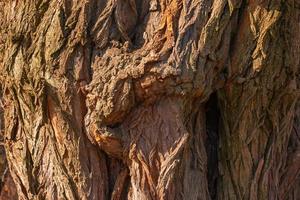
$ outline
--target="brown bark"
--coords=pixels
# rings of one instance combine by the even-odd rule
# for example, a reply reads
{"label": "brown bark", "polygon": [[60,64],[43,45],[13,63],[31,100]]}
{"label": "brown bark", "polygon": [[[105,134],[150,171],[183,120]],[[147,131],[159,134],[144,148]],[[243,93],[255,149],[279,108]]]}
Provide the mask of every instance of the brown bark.
{"label": "brown bark", "polygon": [[[273,1],[271,5],[254,3],[245,5],[245,16],[251,16],[242,19],[240,27],[237,31],[237,35],[234,41],[230,58],[230,73],[234,76],[238,76],[232,82],[228,82],[219,94],[221,104],[222,122],[220,158],[221,175],[219,185],[219,199],[285,199],[287,192],[294,182],[299,173],[300,168],[298,147],[289,158],[288,144],[293,130],[299,130],[299,126],[293,129],[293,125],[298,126],[299,122],[294,120],[296,110],[295,106],[298,100],[299,94],[297,83],[299,79],[299,57],[294,55],[299,55],[300,51],[299,46],[299,24],[295,26],[299,21],[299,11],[292,9],[292,2],[285,4]],[[252,49],[252,53],[246,53],[249,49]]]}
{"label": "brown bark", "polygon": [[[17,195],[16,187],[10,173],[9,168],[6,157],[5,150],[3,145],[4,137],[3,135],[4,131],[4,112],[1,106],[0,109],[0,200],[15,200],[18,198]],[[2,94],[0,89],[0,104],[2,99]]]}
{"label": "brown bark", "polygon": [[2,87],[5,131],[4,140],[10,171],[17,188],[19,199],[162,199],[297,199],[299,192],[299,131],[299,106],[300,2],[296,0],[237,1],[233,0],[147,0],[143,1],[127,0],[52,0],[21,1],[12,0],[0,2],[1,45],[0,58],[0,78]]}
{"label": "brown bark", "polygon": [[17,195],[16,187],[10,174],[9,171],[5,155],[4,149],[2,146],[0,149],[0,179],[0,200],[15,200],[18,198]]}

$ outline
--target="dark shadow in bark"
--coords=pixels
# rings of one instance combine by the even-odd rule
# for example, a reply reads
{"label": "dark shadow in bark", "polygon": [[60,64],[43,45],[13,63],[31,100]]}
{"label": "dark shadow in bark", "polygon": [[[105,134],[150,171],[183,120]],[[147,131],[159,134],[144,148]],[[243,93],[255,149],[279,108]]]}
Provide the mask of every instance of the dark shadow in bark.
{"label": "dark shadow in bark", "polygon": [[206,143],[207,161],[208,173],[207,171],[208,186],[210,194],[212,200],[217,199],[217,177],[219,176],[218,171],[218,156],[219,134],[219,129],[220,111],[219,111],[217,95],[218,94],[214,93],[210,96],[210,98],[206,104],[206,124],[207,136]]}

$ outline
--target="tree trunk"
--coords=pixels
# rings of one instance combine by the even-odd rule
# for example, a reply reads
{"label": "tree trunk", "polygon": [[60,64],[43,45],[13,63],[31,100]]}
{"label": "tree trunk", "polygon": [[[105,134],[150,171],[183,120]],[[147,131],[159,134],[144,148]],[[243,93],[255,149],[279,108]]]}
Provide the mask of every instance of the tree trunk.
{"label": "tree trunk", "polygon": [[111,200],[128,199],[136,200],[165,199],[205,200],[214,199],[249,199],[253,200],[278,199],[298,200],[300,193],[299,175],[300,171],[300,105],[299,101],[300,71],[300,2],[296,0],[237,1],[233,0],[143,0],[52,0],[0,1],[0,74],[3,110],[4,141],[10,172],[16,186],[19,199],[76,199]]}

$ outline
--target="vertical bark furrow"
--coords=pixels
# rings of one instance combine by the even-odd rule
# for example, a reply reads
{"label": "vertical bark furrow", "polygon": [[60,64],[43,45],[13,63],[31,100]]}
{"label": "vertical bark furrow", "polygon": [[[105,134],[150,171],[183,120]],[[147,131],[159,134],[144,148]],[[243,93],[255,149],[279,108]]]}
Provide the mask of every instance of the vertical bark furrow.
{"label": "vertical bark furrow", "polygon": [[206,106],[206,127],[207,137],[205,145],[206,149],[207,159],[207,163],[208,171],[207,176],[208,186],[211,198],[212,199],[217,199],[217,194],[218,188],[217,183],[219,175],[218,161],[219,154],[218,156],[219,142],[219,135],[220,129],[219,131],[220,117],[220,110],[219,110],[217,94],[215,93],[213,94],[212,94],[205,106]]}

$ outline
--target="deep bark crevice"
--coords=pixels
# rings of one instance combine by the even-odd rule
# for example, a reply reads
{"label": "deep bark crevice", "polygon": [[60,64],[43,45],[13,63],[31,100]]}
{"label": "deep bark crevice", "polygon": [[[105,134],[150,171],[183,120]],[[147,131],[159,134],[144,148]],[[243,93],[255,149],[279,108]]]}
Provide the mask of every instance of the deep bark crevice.
{"label": "deep bark crevice", "polygon": [[219,175],[218,168],[218,156],[219,134],[219,129],[220,111],[218,105],[217,93],[213,93],[206,104],[206,125],[207,137],[205,145],[206,146],[207,158],[207,164],[208,170],[207,174],[208,186],[209,192],[212,200],[217,199],[217,179]]}

